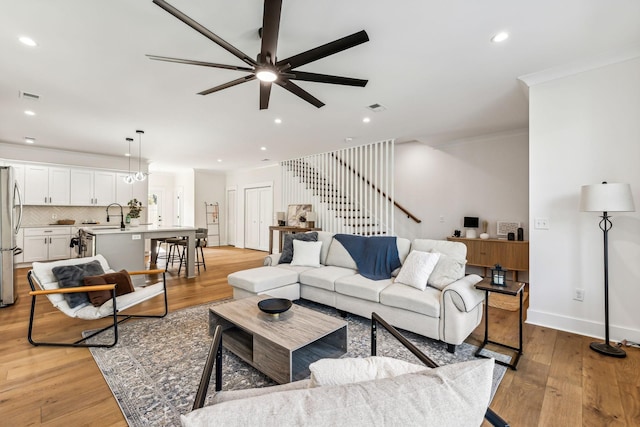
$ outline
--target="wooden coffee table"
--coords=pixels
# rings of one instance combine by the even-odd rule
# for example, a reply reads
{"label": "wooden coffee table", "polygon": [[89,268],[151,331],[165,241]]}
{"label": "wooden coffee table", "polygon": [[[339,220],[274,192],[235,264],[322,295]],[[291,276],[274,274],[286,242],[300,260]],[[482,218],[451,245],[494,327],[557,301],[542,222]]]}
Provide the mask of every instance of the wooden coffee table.
{"label": "wooden coffee table", "polygon": [[223,328],[223,346],[260,371],[280,384],[304,379],[310,374],[309,365],[322,358],[338,358],[347,352],[347,322],[294,304],[288,311],[275,316],[264,313],[258,308],[257,302],[271,297],[264,295],[259,295],[216,305],[210,308],[209,321],[210,334],[218,324]]}

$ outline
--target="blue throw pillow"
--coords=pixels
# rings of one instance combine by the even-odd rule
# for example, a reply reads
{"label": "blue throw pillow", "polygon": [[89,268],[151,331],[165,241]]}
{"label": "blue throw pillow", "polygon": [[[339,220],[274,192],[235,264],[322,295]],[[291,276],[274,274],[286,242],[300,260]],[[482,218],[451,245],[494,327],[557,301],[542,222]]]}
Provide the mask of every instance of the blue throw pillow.
{"label": "blue throw pillow", "polygon": [[[94,276],[104,274],[103,268],[98,260],[95,260],[84,264],[68,265],[55,267],[51,270],[59,283],[59,288],[78,287],[84,286],[84,276]],[[63,294],[63,296],[71,308],[89,304],[89,298],[87,292],[80,292],[76,293],[69,293]]]}
{"label": "blue throw pillow", "polygon": [[284,235],[283,246],[282,250],[281,255],[278,262],[279,264],[286,263],[290,263],[293,259],[293,240],[310,241],[317,241],[318,233],[316,232],[309,232],[305,233],[288,233]]}

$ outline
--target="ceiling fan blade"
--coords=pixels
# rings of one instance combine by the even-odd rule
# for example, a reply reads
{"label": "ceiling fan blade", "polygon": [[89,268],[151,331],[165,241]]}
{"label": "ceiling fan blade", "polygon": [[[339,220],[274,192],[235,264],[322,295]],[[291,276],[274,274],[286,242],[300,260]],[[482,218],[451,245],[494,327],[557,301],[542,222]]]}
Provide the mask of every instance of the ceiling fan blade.
{"label": "ceiling fan blade", "polygon": [[364,87],[368,82],[368,80],[337,76],[314,73],[298,71],[291,71],[292,77],[288,77],[291,79],[305,81],[325,83],[353,86]]}
{"label": "ceiling fan blade", "polygon": [[260,51],[261,59],[259,62],[267,62],[267,58],[270,58],[270,63],[274,64],[276,60],[276,55],[281,12],[282,0],[265,0],[264,5],[263,19],[261,53]]}
{"label": "ceiling fan blade", "polygon": [[257,65],[256,61],[215,34],[202,25],[163,0],[153,0],[154,3],[169,13],[206,37],[244,62],[253,66]]}
{"label": "ceiling fan blade", "polygon": [[270,95],[272,84],[273,83],[269,82],[260,81],[260,110],[267,109],[268,109],[269,103]]}
{"label": "ceiling fan blade", "polygon": [[149,59],[167,62],[179,63],[183,64],[203,66],[217,68],[249,72],[253,72],[253,68],[235,66],[233,65],[220,64],[200,61],[184,59],[152,55],[146,55]]}
{"label": "ceiling fan blade", "polygon": [[325,105],[325,104],[300,87],[288,80],[283,79],[283,81],[276,80],[275,83],[282,87],[284,89],[294,94],[315,106],[315,107],[320,108]]}
{"label": "ceiling fan blade", "polygon": [[328,56],[332,55],[363,43],[370,41],[366,32],[364,30],[315,48],[283,60],[277,62],[277,67],[284,67],[288,65],[288,69],[293,69]]}
{"label": "ceiling fan blade", "polygon": [[200,95],[206,95],[237,85],[256,79],[255,75],[251,74],[226,83],[206,90],[198,93]]}

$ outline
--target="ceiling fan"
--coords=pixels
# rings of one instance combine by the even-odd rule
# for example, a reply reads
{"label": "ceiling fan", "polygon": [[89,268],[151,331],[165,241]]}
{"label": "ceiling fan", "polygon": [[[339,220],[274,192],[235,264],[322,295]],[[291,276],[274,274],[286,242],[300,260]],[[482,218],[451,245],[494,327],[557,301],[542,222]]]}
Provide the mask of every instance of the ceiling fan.
{"label": "ceiling fan", "polygon": [[370,40],[364,30],[279,61],[276,56],[281,12],[282,0],[265,0],[261,32],[262,44],[256,61],[165,1],[161,0],[153,0],[154,3],[244,62],[248,67],[221,64],[152,55],[147,55],[149,59],[247,72],[250,74],[203,91],[198,94],[205,95],[257,79],[260,81],[260,110],[268,108],[272,84],[274,83],[319,108],[325,104],[297,85],[292,80],[315,82],[364,87],[369,80],[313,73],[294,70],[301,66],[356,46]]}

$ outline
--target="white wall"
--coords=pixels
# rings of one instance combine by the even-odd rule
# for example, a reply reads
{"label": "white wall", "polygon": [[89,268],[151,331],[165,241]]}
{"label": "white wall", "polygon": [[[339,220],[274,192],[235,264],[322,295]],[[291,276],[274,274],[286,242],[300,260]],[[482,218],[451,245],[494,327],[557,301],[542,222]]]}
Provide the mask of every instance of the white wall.
{"label": "white wall", "polygon": [[463,216],[476,216],[489,222],[488,234],[496,238],[496,221],[503,220],[521,222],[525,231],[525,239],[528,239],[528,133],[524,130],[471,139],[436,148],[417,142],[396,144],[395,157],[395,200],[423,221],[419,224],[408,218],[399,209],[395,211],[395,231],[398,236],[410,238],[425,238],[442,239],[452,235],[455,229],[463,230]]}
{"label": "white wall", "polygon": [[[219,206],[219,241],[221,245],[226,244],[226,208],[225,202],[226,200],[226,178],[225,174],[218,172],[205,171],[195,170],[195,226],[204,228],[208,227],[206,217],[205,202],[210,204],[217,202]],[[207,244],[216,245],[218,244],[217,238]],[[213,230],[209,230],[209,234],[214,234]]]}
{"label": "white wall", "polygon": [[[532,230],[530,240],[530,305],[527,322],[596,337],[604,337],[603,266],[603,234],[598,227],[598,214],[579,212],[579,192],[582,185],[599,183],[603,181],[630,183],[637,207],[640,211],[640,88],[640,57],[635,59],[532,86],[530,90],[530,222],[537,217],[550,218],[550,230]],[[630,213],[613,213],[613,229],[609,232],[610,330],[612,340],[627,339],[640,342],[640,318],[637,307],[640,297],[640,212]],[[573,301],[575,288],[585,289],[584,302]]]}
{"label": "white wall", "polygon": [[257,186],[268,185],[273,185],[273,208],[270,216],[274,219],[273,223],[275,224],[275,216],[274,212],[282,210],[281,203],[281,174],[279,165],[275,164],[261,168],[235,171],[228,172],[226,176],[226,187],[237,187],[237,214],[236,247],[244,247],[244,189]]}

